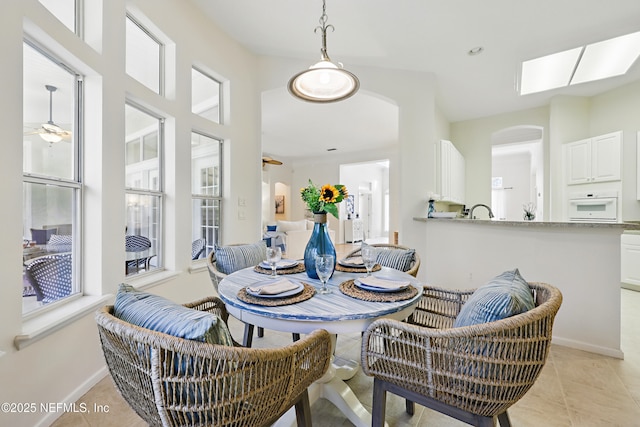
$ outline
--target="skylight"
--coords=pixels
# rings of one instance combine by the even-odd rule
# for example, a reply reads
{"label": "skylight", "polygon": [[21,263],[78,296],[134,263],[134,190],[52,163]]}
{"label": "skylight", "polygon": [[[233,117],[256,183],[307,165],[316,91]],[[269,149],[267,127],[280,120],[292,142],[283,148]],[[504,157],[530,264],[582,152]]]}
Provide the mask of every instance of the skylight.
{"label": "skylight", "polygon": [[637,32],[581,47],[576,48],[523,62],[522,69],[520,91],[521,95],[529,94],[566,86],[598,80],[625,74],[640,55],[640,32]]}
{"label": "skylight", "polygon": [[526,94],[539,92],[569,85],[573,71],[582,51],[582,47],[569,50],[523,62],[522,67],[522,74],[520,91],[521,95]]}

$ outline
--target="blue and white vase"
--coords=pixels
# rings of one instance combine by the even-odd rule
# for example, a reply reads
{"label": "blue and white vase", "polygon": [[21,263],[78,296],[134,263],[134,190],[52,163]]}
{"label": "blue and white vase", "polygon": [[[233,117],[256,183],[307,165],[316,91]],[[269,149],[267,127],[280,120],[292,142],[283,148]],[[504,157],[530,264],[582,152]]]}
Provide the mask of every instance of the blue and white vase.
{"label": "blue and white vase", "polygon": [[304,263],[306,272],[309,277],[313,279],[319,279],[315,267],[315,260],[316,256],[325,254],[334,256],[334,268],[335,266],[336,253],[334,245],[331,240],[328,230],[327,219],[327,213],[314,213],[314,227],[308,243],[305,249],[304,256]]}

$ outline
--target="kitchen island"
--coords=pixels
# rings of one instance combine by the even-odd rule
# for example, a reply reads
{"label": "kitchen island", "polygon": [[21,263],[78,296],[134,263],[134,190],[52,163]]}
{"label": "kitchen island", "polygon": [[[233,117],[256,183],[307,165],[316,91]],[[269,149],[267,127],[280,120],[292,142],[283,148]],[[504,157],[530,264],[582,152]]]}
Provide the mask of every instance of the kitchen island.
{"label": "kitchen island", "polygon": [[555,320],[553,343],[619,358],[624,357],[620,344],[620,320],[621,234],[626,230],[640,229],[640,225],[624,223],[583,223],[520,221],[501,221],[469,219],[437,219],[417,217],[413,219],[424,223],[425,247],[420,255],[422,259],[422,270],[428,284],[449,288],[466,289],[480,286],[503,271],[518,268],[526,281],[545,282],[558,287],[563,294],[563,303]]}

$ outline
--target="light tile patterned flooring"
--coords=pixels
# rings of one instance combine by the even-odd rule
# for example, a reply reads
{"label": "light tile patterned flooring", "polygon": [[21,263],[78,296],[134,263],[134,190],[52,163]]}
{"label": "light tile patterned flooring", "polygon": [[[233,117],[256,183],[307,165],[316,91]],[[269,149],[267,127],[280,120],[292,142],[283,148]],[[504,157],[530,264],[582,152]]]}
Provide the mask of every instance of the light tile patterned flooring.
{"label": "light tile patterned flooring", "polygon": [[[607,427],[616,426],[625,427],[640,426],[640,293],[622,289],[622,347],[626,359],[621,360],[554,345],[541,375],[531,390],[509,410],[512,425],[522,427]],[[106,377],[79,400],[92,408],[94,403],[109,406],[109,414],[65,414],[54,423],[53,427],[97,427],[118,426],[141,427],[146,425],[128,406],[113,387],[110,377]],[[404,401],[396,396],[389,394],[387,400],[387,420],[389,427],[419,426],[424,427],[450,427],[467,425],[417,405],[415,413],[411,418],[404,411]],[[353,425],[329,402],[321,399],[312,406],[312,420],[315,427],[345,427]],[[366,407],[370,407],[372,396],[372,379],[359,372],[348,383]],[[341,336],[337,339],[337,354],[350,359],[359,360],[360,350],[359,334]],[[291,341],[290,335],[266,330],[264,338],[254,338],[254,347],[270,347],[282,345]],[[242,325],[233,318],[229,324],[234,337],[242,337]]]}

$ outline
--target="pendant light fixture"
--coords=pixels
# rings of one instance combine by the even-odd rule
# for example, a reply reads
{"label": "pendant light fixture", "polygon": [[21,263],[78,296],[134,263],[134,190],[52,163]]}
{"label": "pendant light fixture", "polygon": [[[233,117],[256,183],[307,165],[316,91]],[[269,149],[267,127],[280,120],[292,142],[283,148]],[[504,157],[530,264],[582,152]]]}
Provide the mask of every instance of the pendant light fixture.
{"label": "pendant light fixture", "polygon": [[327,53],[326,41],[326,33],[328,29],[335,30],[334,26],[327,23],[326,4],[325,0],[323,0],[323,9],[322,14],[319,20],[320,26],[316,27],[314,32],[321,32],[322,37],[321,60],[306,70],[295,75],[289,80],[288,87],[289,91],[293,96],[306,101],[320,103],[326,103],[338,101],[346,99],[356,93],[359,88],[359,80],[354,74],[344,69],[341,63],[337,63],[332,62]]}

